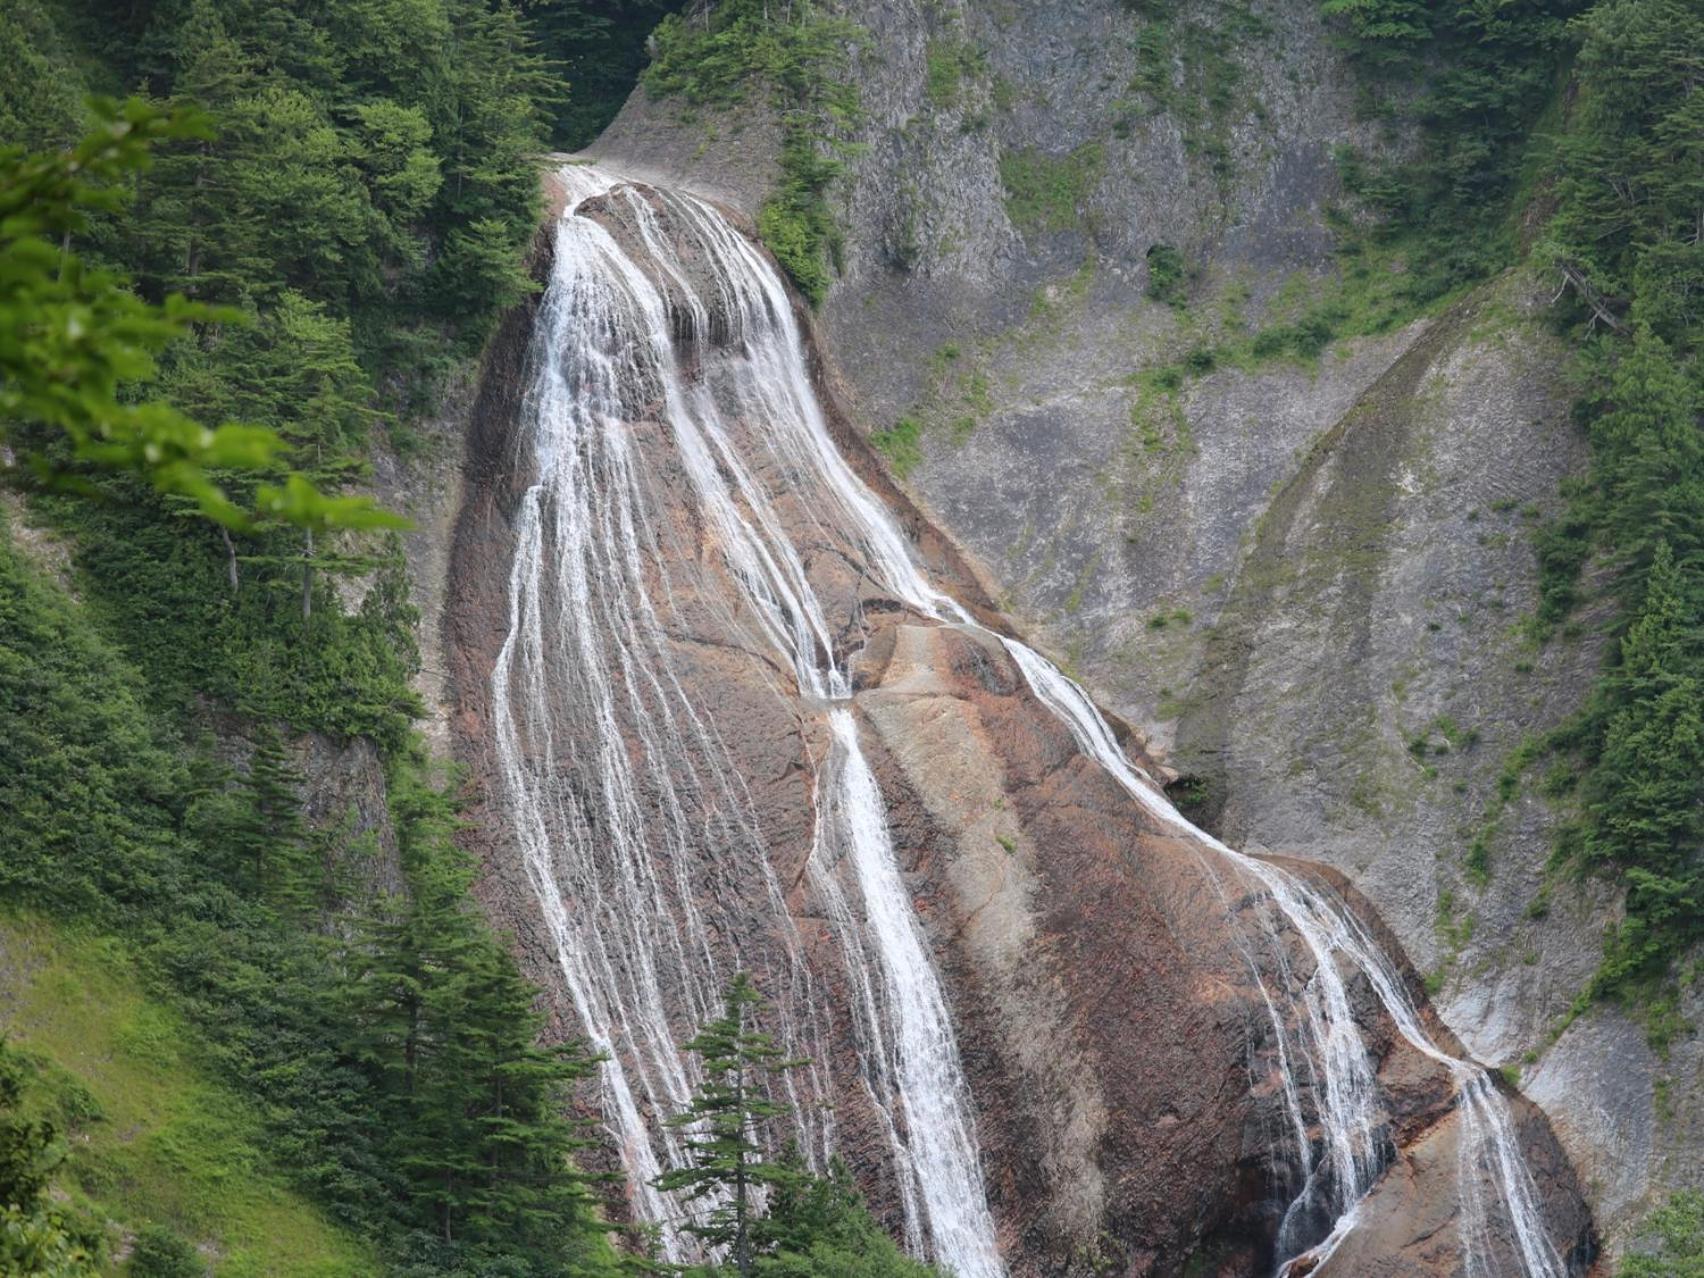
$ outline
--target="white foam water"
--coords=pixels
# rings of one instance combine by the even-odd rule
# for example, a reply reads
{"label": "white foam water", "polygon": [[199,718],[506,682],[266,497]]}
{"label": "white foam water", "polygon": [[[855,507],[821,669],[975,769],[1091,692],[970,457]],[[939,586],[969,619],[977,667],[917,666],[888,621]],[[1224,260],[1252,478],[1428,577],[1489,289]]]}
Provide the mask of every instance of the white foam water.
{"label": "white foam water", "polygon": [[[782,510],[860,556],[862,571],[925,618],[981,629],[923,575],[893,517],[837,452],[816,399],[789,298],[773,267],[711,206],[686,194],[639,190],[598,169],[566,169],[570,205],[557,230],[555,272],[541,312],[525,423],[536,477],[517,514],[508,635],[491,684],[497,748],[512,827],[556,949],[564,986],[593,1044],[605,1052],[604,1110],[636,1193],[635,1212],[662,1227],[667,1255],[687,1255],[680,1212],[648,1183],[682,1153],[654,1116],[682,1108],[696,1079],[670,1015],[670,996],[698,1016],[713,1004],[719,967],[685,869],[704,794],[730,815],[715,836],[762,877],[767,900],[784,916],[783,898],[715,724],[695,708],[676,676],[658,603],[694,556],[673,542],[656,490],[635,459],[630,423],[642,414],[659,420],[717,560],[713,583],[699,565],[692,586],[730,632],[777,656],[777,688],[826,718],[830,746],[816,773],[816,834],[806,872],[812,894],[840,938],[863,1085],[883,1126],[908,1245],[962,1278],[1004,1274],[982,1183],[972,1104],[956,1048],[950,1008],[897,864],[881,794],[862,751],[835,636]],[[1503,1278],[1496,1215],[1506,1222],[1524,1278],[1565,1278],[1566,1268],[1549,1238],[1506,1102],[1482,1068],[1446,1054],[1431,1038],[1396,969],[1341,900],[1284,867],[1240,853],[1192,826],[1128,757],[1087,694],[1032,648],[1001,640],[1036,696],[1153,821],[1190,841],[1223,894],[1255,888],[1270,908],[1261,933],[1238,938],[1271,1017],[1288,1123],[1305,1176],[1279,1230],[1280,1277],[1306,1262],[1322,1266],[1356,1224],[1358,1207],[1391,1157],[1375,1071],[1354,1015],[1343,969],[1363,975],[1404,1040],[1451,1072],[1460,1109],[1461,1230],[1470,1278]],[[782,1013],[798,1039],[821,1042],[797,950]],[[596,195],[623,201],[644,261],[577,206]],[[714,326],[729,357],[689,375],[679,348],[707,342]],[[1314,970],[1291,973],[1282,927],[1300,936]],[[1313,1096],[1321,1139],[1311,1140],[1302,1094]],[[834,1132],[822,1123],[813,1145],[826,1155]]]}
{"label": "white foam water", "polygon": [[[764,258],[711,207],[689,196],[637,190],[596,169],[574,167],[561,176],[571,199],[556,234],[554,271],[537,327],[524,420],[534,477],[517,511],[508,632],[490,685],[498,760],[512,828],[555,948],[564,987],[593,1045],[603,1052],[604,1114],[632,1184],[636,1215],[660,1228],[666,1258],[689,1258],[685,1203],[668,1200],[651,1182],[682,1159],[679,1133],[655,1120],[686,1108],[698,1075],[678,1043],[713,1005],[722,971],[688,871],[696,845],[759,871],[768,905],[788,936],[794,995],[777,1001],[821,1051],[803,964],[779,885],[716,727],[683,689],[667,624],[680,590],[716,614],[720,630],[778,658],[776,686],[825,718],[832,746],[817,775],[818,822],[808,875],[845,953],[864,1082],[886,1131],[909,1245],[961,1278],[1000,1278],[1004,1274],[984,1193],[973,1115],[946,998],[897,865],[879,789],[862,751],[831,629],[783,514],[804,515],[892,572],[899,587],[926,592],[898,533],[835,451],[811,388],[787,292]],[[637,455],[634,422],[657,420],[684,485],[662,492]],[[669,504],[685,502],[715,553],[710,569],[674,539]],[[639,244],[630,248],[578,207],[596,196],[617,201]],[[707,837],[695,824],[708,807],[733,815]],[[824,1104],[799,1104],[797,1118],[805,1127]],[[826,1156],[834,1138],[826,1120],[815,1144]]]}

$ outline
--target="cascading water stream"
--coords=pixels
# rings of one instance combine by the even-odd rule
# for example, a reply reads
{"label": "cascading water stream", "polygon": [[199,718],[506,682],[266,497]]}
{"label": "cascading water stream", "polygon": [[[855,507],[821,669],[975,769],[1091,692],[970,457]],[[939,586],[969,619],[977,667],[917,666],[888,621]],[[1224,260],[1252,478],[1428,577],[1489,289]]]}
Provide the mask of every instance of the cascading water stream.
{"label": "cascading water stream", "polygon": [[[1447,1054],[1429,1036],[1400,976],[1349,909],[1300,877],[1275,864],[1243,855],[1192,825],[1125,755],[1105,720],[1081,688],[1025,645],[1007,638],[1006,645],[1034,691],[1070,727],[1084,753],[1098,762],[1155,820],[1217,852],[1232,869],[1259,884],[1308,947],[1316,970],[1306,989],[1305,1019],[1327,1082],[1321,1116],[1335,1176],[1338,1220],[1326,1238],[1303,1253],[1317,1266],[1325,1262],[1354,1223],[1356,1207],[1383,1168],[1373,1140],[1373,1077],[1363,1044],[1348,1041],[1355,1025],[1336,957],[1340,955],[1367,978],[1399,1033],[1409,1045],[1447,1068],[1456,1084],[1463,1131],[1460,1145],[1464,1251],[1472,1278],[1493,1278],[1489,1222],[1479,1183],[1482,1173],[1494,1184],[1515,1237],[1518,1259],[1527,1278],[1565,1278],[1566,1267],[1546,1233],[1535,1184],[1517,1143],[1506,1103],[1483,1068]],[[1278,1271],[1281,1278],[1301,1257],[1295,1256]],[[1282,1040],[1285,1027],[1275,1018],[1275,1030]]]}
{"label": "cascading water stream", "polygon": [[[665,1252],[684,1256],[678,1213],[648,1182],[681,1151],[653,1116],[682,1109],[695,1080],[669,1000],[702,1017],[719,983],[710,935],[683,867],[696,840],[758,867],[765,899],[790,928],[780,888],[715,724],[695,708],[673,672],[669,624],[679,590],[777,661],[775,685],[826,719],[830,745],[816,772],[816,836],[806,868],[811,892],[840,938],[862,1079],[889,1144],[908,1244],[966,1278],[1003,1275],[983,1188],[972,1113],[945,996],[897,867],[880,792],[861,750],[835,636],[786,518],[857,552],[862,572],[925,619],[982,629],[923,576],[893,518],[838,454],[815,398],[787,293],[767,260],[711,207],[687,195],[637,191],[600,171],[573,167],[562,175],[572,199],[557,231],[555,274],[543,308],[527,410],[535,478],[518,511],[508,633],[492,683],[497,752],[516,837],[556,949],[565,988],[593,1044],[605,1052],[604,1109],[637,1195],[636,1213],[664,1226]],[[1357,1207],[1390,1159],[1376,1080],[1338,961],[1364,975],[1404,1040],[1449,1070],[1459,1095],[1463,1239],[1470,1278],[1502,1278],[1484,1183],[1492,1187],[1526,1278],[1564,1278],[1503,1098],[1480,1067],[1451,1057],[1431,1040],[1398,973],[1343,903],[1285,868],[1237,852],[1193,827],[1127,757],[1086,693],[1031,648],[1001,639],[1038,699],[1069,727],[1077,742],[1156,822],[1190,840],[1219,889],[1255,886],[1276,912],[1260,937],[1296,1011],[1292,1027],[1245,947],[1273,1025],[1289,1120],[1307,1176],[1280,1230],[1281,1276],[1303,1255],[1320,1265],[1354,1226]],[[660,421],[717,567],[708,570],[663,517],[652,470],[635,462],[633,422]],[[781,1002],[790,1044],[820,1042],[807,973],[793,948],[785,960],[794,996]],[[578,206],[597,195],[622,201],[644,261]],[[1279,920],[1301,937],[1315,968],[1304,980],[1289,973]],[[719,325],[726,361],[687,372],[679,345],[705,347]],[[1316,1157],[1295,1069],[1306,1068],[1322,1134]],[[720,817],[707,836],[692,819],[707,794]],[[570,795],[559,780],[571,767],[592,783]],[[826,1122],[812,1140],[819,1153],[833,1143]],[[812,1105],[799,1105],[801,1126],[809,1135]]]}
{"label": "cascading water stream", "polygon": [[[791,679],[772,682],[826,718],[832,746],[817,775],[818,836],[807,869],[846,952],[865,1082],[889,1138],[909,1243],[962,1278],[1003,1278],[947,1002],[898,871],[880,792],[861,750],[831,629],[780,505],[797,497],[816,528],[870,530],[879,544],[856,547],[914,573],[900,540],[828,445],[785,290],[764,259],[718,214],[692,197],[641,193],[594,169],[566,170],[569,207],[557,229],[554,273],[538,327],[526,420],[535,478],[521,501],[510,581],[510,627],[491,682],[498,761],[524,863],[554,943],[564,985],[593,1045],[604,1053],[604,1111],[635,1192],[637,1215],[662,1227],[665,1255],[685,1259],[692,1248],[678,1226],[685,1208],[651,1187],[659,1171],[682,1160],[678,1134],[653,1118],[683,1111],[697,1080],[672,1003],[701,1019],[715,998],[717,966],[707,924],[686,873],[695,845],[761,871],[769,912],[786,920],[795,987],[808,986],[780,888],[714,727],[691,703],[674,671],[670,624],[686,595],[753,652],[772,652]],[[636,422],[659,422],[684,491],[663,492],[636,456]],[[638,255],[578,207],[596,196],[619,202],[644,251]],[[684,499],[715,556],[707,568],[667,517]],[[710,368],[683,364],[683,348],[708,364],[712,344],[737,352]],[[724,829],[694,829],[706,793]],[[809,992],[781,1003],[810,1019]],[[672,235],[692,245],[689,266]],[[807,1131],[813,1105],[796,1106]]]}

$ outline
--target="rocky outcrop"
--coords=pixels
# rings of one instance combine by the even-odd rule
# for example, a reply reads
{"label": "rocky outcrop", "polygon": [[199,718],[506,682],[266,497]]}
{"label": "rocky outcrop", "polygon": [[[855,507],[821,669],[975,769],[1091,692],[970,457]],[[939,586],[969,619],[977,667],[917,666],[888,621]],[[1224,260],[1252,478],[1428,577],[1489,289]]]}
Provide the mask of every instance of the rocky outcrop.
{"label": "rocky outcrop", "polygon": [[[1187,367],[1190,354],[1299,313],[1328,293],[1364,309],[1369,281],[1344,283],[1327,223],[1340,194],[1331,152],[1345,142],[1375,151],[1403,144],[1357,120],[1353,82],[1312,2],[1147,7],[1088,0],[1048,5],[851,0],[843,7],[872,37],[853,67],[867,113],[855,133],[865,149],[836,195],[846,236],[839,279],[820,314],[822,351],[858,429],[875,435],[907,420],[918,429],[900,486],[962,550],[990,597],[1146,738],[1233,842],[1339,868],[1365,894],[1436,989],[1443,1016],[1477,1058],[1522,1069],[1526,1090],[1551,1116],[1615,1243],[1664,1188],[1686,1183],[1704,1140],[1704,1043],[1689,1039],[1660,1061],[1617,1009],[1596,1009],[1551,1047],[1550,1032],[1596,962],[1612,894],[1546,877],[1554,818],[1534,776],[1504,805],[1497,780],[1512,750],[1577,707],[1599,661],[1594,622],[1539,648],[1519,632],[1537,594],[1530,533],[1557,505],[1557,483],[1583,465],[1585,445],[1567,419],[1561,345],[1545,324],[1547,293],[1517,272],[1440,313],[1377,332],[1366,309],[1321,356]],[[595,150],[608,163],[714,194],[751,213],[769,189],[774,131],[761,107],[710,119],[639,92]],[[1186,267],[1183,308],[1147,296],[1155,245],[1174,247]],[[1183,365],[1187,375],[1156,387],[1153,374]]]}
{"label": "rocky outcrop", "polygon": [[[799,474],[771,491],[852,678],[859,732],[882,793],[901,873],[949,996],[1002,1251],[1015,1275],[1267,1275],[1274,1266],[1281,1220],[1323,1145],[1321,1081],[1285,1055],[1315,962],[1303,939],[1274,916],[1268,895],[1206,843],[1144,814],[1037,698],[994,633],[1002,624],[962,556],[895,487],[843,416],[829,412],[842,451],[896,509],[929,574],[992,628],[941,622],[887,592]],[[806,1111],[831,1103],[836,1142],[891,1227],[901,1228],[900,1192],[851,1010],[856,993],[833,917],[808,882],[828,747],[819,714],[730,598],[716,530],[695,514],[698,498],[644,381],[624,400],[623,449],[632,449],[648,539],[668,553],[632,567],[658,611],[666,671],[708,720],[749,805],[751,826],[734,861],[713,786],[661,789],[660,773],[635,772],[642,808],[700,802],[663,871],[688,887],[682,900],[719,963],[739,957],[775,999],[781,1026],[816,1057]],[[453,739],[475,782],[472,840],[487,867],[481,893],[554,1003],[556,1034],[581,1033],[554,943],[517,854],[497,762],[491,677],[509,627],[509,574],[522,495],[538,477],[517,431],[530,378],[530,308],[521,309],[497,338],[474,411],[464,504],[456,526],[444,636],[454,696]],[[1367,1155],[1391,1166],[1361,1209],[1374,1226],[1323,1273],[1463,1273],[1459,1205],[1455,1084],[1447,1068],[1403,1038],[1365,977],[1347,963],[1342,972],[1381,1097]],[[520,742],[526,766],[566,805],[596,779],[573,761],[593,729],[567,704],[539,709]],[[1541,1114],[1521,1106],[1522,1145],[1541,1174],[1551,1232],[1576,1250],[1580,1273],[1593,1250],[1590,1219]],[[654,282],[672,307],[688,375],[718,396],[743,348],[732,316],[689,318],[681,281],[660,270]],[[641,243],[631,199],[595,197],[582,208],[620,243]],[[764,452],[763,421],[730,418],[748,465],[790,473],[786,452]],[[689,1033],[701,990],[666,981],[662,999],[677,1038]],[[1347,902],[1369,932],[1396,946],[1341,876],[1297,866]],[[622,730],[635,759],[657,750],[635,719]],[[637,195],[666,231],[674,209],[642,190]],[[1323,1237],[1329,1217],[1303,1212],[1303,1241]],[[1420,980],[1405,969],[1408,998],[1424,1003]],[[1305,1119],[1307,1147],[1297,1145],[1292,1104]],[[832,396],[834,377],[819,367],[817,391]],[[1447,1049],[1454,1041],[1435,1019],[1428,1030]],[[1158,771],[1132,736],[1132,756]],[[701,266],[683,250],[679,270]]]}

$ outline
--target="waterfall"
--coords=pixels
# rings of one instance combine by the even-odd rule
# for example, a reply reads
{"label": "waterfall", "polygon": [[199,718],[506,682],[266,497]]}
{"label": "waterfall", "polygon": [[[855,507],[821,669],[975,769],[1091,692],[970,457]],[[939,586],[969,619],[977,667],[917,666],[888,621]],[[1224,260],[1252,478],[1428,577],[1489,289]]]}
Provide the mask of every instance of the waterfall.
{"label": "waterfall", "polygon": [[[1479,1180],[1492,1181],[1514,1235],[1522,1274],[1529,1278],[1565,1278],[1566,1266],[1545,1232],[1537,1188],[1516,1140],[1508,1105],[1483,1068],[1447,1054],[1429,1035],[1399,974],[1350,909],[1300,877],[1273,863],[1241,854],[1191,824],[1126,756],[1103,717],[1084,691],[1033,650],[1010,638],[1004,642],[1035,692],[1071,729],[1082,751],[1102,766],[1152,818],[1217,853],[1231,869],[1260,886],[1288,924],[1302,937],[1316,967],[1303,992],[1302,1026],[1312,1045],[1309,1056],[1325,1077],[1320,1116],[1332,1176],[1335,1222],[1324,1240],[1291,1257],[1278,1273],[1281,1278],[1305,1256],[1317,1267],[1328,1258],[1355,1223],[1355,1209],[1384,1167],[1375,1136],[1373,1073],[1351,1013],[1338,956],[1365,976],[1405,1042],[1447,1069],[1455,1083],[1462,1126],[1459,1169],[1463,1240],[1470,1278],[1508,1274],[1492,1260],[1491,1224]],[[1306,1135],[1299,1140],[1310,1178],[1298,1205],[1312,1192],[1316,1167]],[[1282,1044],[1288,1031],[1276,1015],[1273,1028]]]}
{"label": "waterfall", "polygon": [[843,707],[834,708],[830,716],[841,784],[834,808],[835,823],[843,827],[845,856],[850,860],[866,906],[869,930],[875,940],[895,1041],[883,1071],[897,1078],[914,1138],[912,1166],[926,1209],[936,1253],[956,1278],[994,1278],[1004,1272],[994,1247],[992,1225],[982,1193],[978,1150],[945,996],[935,973],[897,868],[878,787],[859,749],[853,716]]}
{"label": "waterfall", "polygon": [[[712,717],[689,697],[676,664],[683,623],[698,615],[773,661],[776,696],[794,696],[824,720],[831,746],[817,776],[817,838],[806,869],[845,952],[865,1085],[889,1140],[908,1242],[962,1278],[1003,1276],[983,1187],[975,1128],[947,1002],[898,868],[878,784],[861,750],[833,629],[788,524],[804,522],[831,545],[837,536],[894,586],[925,593],[900,536],[835,452],[811,389],[787,293],[765,259],[711,207],[687,195],[641,192],[594,168],[565,170],[570,206],[556,228],[554,269],[534,336],[522,442],[533,472],[516,514],[507,632],[491,683],[496,752],[510,821],[572,1005],[602,1065],[604,1117],[632,1186],[636,1216],[659,1227],[666,1258],[690,1258],[686,1203],[667,1200],[650,1182],[683,1157],[679,1133],[656,1120],[686,1109],[698,1077],[679,1045],[712,1009],[722,975],[711,936],[738,932],[737,919],[707,919],[687,868],[701,849],[734,876],[755,869],[765,914],[784,924],[791,991],[778,999],[790,1050],[820,1056],[823,1031],[772,859]],[[624,243],[578,207],[595,198],[619,201],[639,243]],[[805,1132],[828,1098],[819,1076],[794,1108]],[[642,421],[660,425],[668,466],[639,453]],[[700,556],[674,515],[683,504],[714,555]],[[833,1131],[822,1118],[815,1152],[830,1153]]]}
{"label": "waterfall", "polygon": [[[894,519],[838,454],[814,394],[788,295],[769,262],[710,205],[686,194],[637,189],[598,169],[571,167],[561,176],[571,198],[556,231],[554,271],[535,333],[522,442],[532,478],[518,505],[507,634],[490,685],[502,795],[569,999],[592,1045],[604,1054],[602,1110],[635,1192],[634,1213],[658,1226],[669,1259],[691,1255],[680,1205],[649,1186],[682,1156],[677,1133],[656,1120],[684,1109],[698,1076],[678,1045],[714,1004],[724,965],[713,942],[733,925],[707,913],[686,868],[702,849],[736,872],[784,933],[771,966],[788,974],[778,1005],[788,1049],[820,1058],[825,1029],[763,832],[712,713],[689,698],[677,662],[688,618],[704,618],[770,660],[770,683],[828,744],[814,777],[815,832],[803,877],[843,956],[860,1080],[890,1152],[907,1245],[963,1278],[1003,1275],[983,1186],[974,1121],[946,995],[901,876],[878,783],[860,746],[843,649],[856,646],[856,597],[824,607],[820,565],[838,557],[925,619],[981,631],[981,626],[925,579]],[[1508,1222],[1525,1278],[1565,1278],[1503,1097],[1480,1066],[1453,1058],[1431,1039],[1397,971],[1346,905],[1305,878],[1224,845],[1192,826],[1125,754],[1087,694],[1038,653],[1007,637],[1001,641],[1036,696],[1151,819],[1186,839],[1221,892],[1255,890],[1267,907],[1264,934],[1240,939],[1272,1022],[1288,1120],[1306,1177],[1280,1228],[1281,1271],[1329,1259],[1392,1156],[1375,1073],[1351,1007],[1344,969],[1364,975],[1402,1038],[1451,1073],[1461,1121],[1461,1229],[1470,1278],[1512,1273],[1497,1260],[1493,1212]],[[813,1158],[827,1156],[835,1139],[820,1072],[791,1097]],[[1294,930],[1313,960],[1312,973],[1290,973],[1280,926]],[[584,213],[592,199],[621,203],[625,239]],[[1316,1152],[1295,1071],[1306,1070],[1321,1132]],[[1253,951],[1258,943],[1278,970],[1270,988]],[[638,455],[647,431],[668,465]]]}

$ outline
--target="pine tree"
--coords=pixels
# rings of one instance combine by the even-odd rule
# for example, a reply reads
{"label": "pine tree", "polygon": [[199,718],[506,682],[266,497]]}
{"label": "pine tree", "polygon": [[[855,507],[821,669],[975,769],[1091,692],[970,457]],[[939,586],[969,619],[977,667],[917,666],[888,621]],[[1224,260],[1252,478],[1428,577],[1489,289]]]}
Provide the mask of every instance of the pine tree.
{"label": "pine tree", "polygon": [[567,1090],[597,1064],[579,1046],[541,1047],[542,1018],[534,1007],[534,993],[467,903],[472,868],[451,837],[457,826],[454,795],[399,770],[392,778],[393,808],[409,891],[387,917],[363,929],[349,991],[353,1051],[381,1089],[387,1156],[408,1181],[408,1216],[446,1245],[503,1245],[513,1251],[560,1259],[599,1252],[604,1227],[597,1217],[587,1177],[570,1160],[584,1142],[563,1114]]}
{"label": "pine tree", "polygon": [[760,1228],[766,1253],[759,1261],[762,1278],[929,1278],[934,1271],[905,1255],[868,1212],[844,1164],[836,1159],[826,1176],[812,1176],[793,1152],[786,1159],[798,1174],[794,1182],[777,1187],[770,1197],[767,1215]]}
{"label": "pine tree", "polygon": [[669,1120],[670,1125],[684,1129],[690,1166],[665,1172],[655,1183],[665,1191],[685,1190],[692,1200],[717,1199],[705,1219],[689,1228],[706,1242],[729,1249],[741,1278],[750,1278],[755,1264],[754,1231],[761,1194],[797,1187],[804,1174],[796,1165],[767,1158],[761,1139],[765,1125],[784,1110],[769,1097],[766,1081],[802,1063],[787,1058],[755,1024],[763,1003],[746,972],[735,975],[724,994],[724,1014],[706,1024],[686,1046],[700,1057],[705,1078],[688,1111]]}

